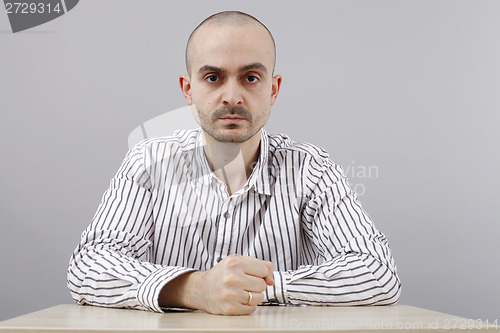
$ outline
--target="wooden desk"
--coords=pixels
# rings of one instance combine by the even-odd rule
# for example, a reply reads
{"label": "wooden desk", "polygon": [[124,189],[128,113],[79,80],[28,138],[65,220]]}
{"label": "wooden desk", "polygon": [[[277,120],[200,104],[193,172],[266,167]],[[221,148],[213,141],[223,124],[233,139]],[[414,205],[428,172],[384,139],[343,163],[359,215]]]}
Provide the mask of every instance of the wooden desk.
{"label": "wooden desk", "polygon": [[261,306],[252,315],[235,317],[210,315],[203,312],[171,312],[164,314],[153,313],[135,310],[113,309],[74,305],[60,305],[8,320],[0,322],[0,332],[94,332],[108,333],[113,332],[257,332],[294,332],[299,331],[319,332],[390,332],[500,332],[500,328],[493,325],[445,314],[405,305],[357,307],[307,307]]}

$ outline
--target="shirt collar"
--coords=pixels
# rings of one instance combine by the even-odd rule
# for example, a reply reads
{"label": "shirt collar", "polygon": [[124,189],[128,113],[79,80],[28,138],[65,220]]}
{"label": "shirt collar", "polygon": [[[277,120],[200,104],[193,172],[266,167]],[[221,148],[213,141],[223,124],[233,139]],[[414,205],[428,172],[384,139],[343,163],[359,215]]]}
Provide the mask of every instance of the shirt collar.
{"label": "shirt collar", "polygon": [[196,168],[195,179],[202,183],[206,185],[210,184],[212,180],[212,175],[215,176],[212,171],[209,165],[205,155],[204,149],[205,141],[203,135],[202,129],[200,127],[198,134],[196,144],[196,152],[195,156],[196,164]]}
{"label": "shirt collar", "polygon": [[[261,135],[260,152],[258,160],[247,182],[248,187],[254,187],[256,192],[267,195],[271,195],[271,185],[269,161],[269,137],[267,133],[264,129],[261,129]],[[200,129],[198,134],[196,146],[196,153],[195,157],[196,161],[196,166],[195,179],[200,182],[206,185],[211,184],[213,177],[216,177],[209,165],[204,150],[205,141],[204,139],[202,130]]]}
{"label": "shirt collar", "polygon": [[269,159],[269,137],[267,133],[264,129],[261,129],[260,155],[256,165],[248,181],[248,185],[252,186],[253,184],[255,191],[262,194],[271,195],[271,184]]}

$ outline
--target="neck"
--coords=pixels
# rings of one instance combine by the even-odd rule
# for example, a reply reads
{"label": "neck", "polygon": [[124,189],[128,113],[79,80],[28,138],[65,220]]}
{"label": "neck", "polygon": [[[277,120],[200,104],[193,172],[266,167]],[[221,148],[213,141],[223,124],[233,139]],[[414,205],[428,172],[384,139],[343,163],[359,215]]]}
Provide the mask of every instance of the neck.
{"label": "neck", "polygon": [[259,155],[259,150],[261,138],[261,131],[258,131],[255,135],[248,140],[242,143],[222,142],[217,141],[205,132],[203,132],[206,143],[204,150],[209,164],[212,170],[218,178],[224,182],[227,186],[229,195],[237,191],[243,187],[250,176],[252,171],[252,166],[257,162]]}

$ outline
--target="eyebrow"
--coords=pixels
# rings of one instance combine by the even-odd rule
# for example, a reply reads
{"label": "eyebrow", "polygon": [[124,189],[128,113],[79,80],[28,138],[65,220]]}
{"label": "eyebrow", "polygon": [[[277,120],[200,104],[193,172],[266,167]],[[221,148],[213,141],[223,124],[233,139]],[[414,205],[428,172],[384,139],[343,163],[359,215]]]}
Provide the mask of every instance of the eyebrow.
{"label": "eyebrow", "polygon": [[198,73],[211,72],[225,73],[227,71],[224,69],[219,67],[208,65],[203,65],[198,71]]}
{"label": "eyebrow", "polygon": [[[240,67],[239,72],[242,72],[247,71],[253,69],[257,69],[262,71],[263,72],[267,73],[267,69],[262,63],[258,62],[254,63],[253,63]],[[198,73],[211,72],[225,73],[228,71],[225,69],[220,67],[209,65],[203,65],[198,71]]]}
{"label": "eyebrow", "polygon": [[262,63],[258,62],[241,67],[240,70],[241,72],[246,71],[253,69],[257,69],[262,71],[266,73],[267,73],[267,69]]}

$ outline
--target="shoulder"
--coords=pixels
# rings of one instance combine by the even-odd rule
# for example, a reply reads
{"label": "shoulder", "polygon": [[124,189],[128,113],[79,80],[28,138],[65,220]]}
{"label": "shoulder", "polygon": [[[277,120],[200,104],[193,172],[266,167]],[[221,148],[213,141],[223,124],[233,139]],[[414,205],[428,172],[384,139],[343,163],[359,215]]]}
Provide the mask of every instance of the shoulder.
{"label": "shoulder", "polygon": [[310,179],[314,182],[323,177],[328,177],[333,183],[345,177],[344,173],[341,167],[332,161],[327,151],[323,148],[308,142],[294,142],[291,138],[284,134],[267,134],[269,143],[269,154],[273,170],[280,169],[293,169],[297,170],[301,176]]}
{"label": "shoulder", "polygon": [[191,150],[196,147],[200,131],[199,129],[193,129],[189,130],[177,130],[170,136],[150,138],[143,140],[139,142],[131,148],[130,153],[134,154],[141,153],[147,153],[173,151],[179,151],[179,152]]}
{"label": "shoulder", "polygon": [[283,155],[295,155],[302,159],[306,159],[318,164],[323,164],[331,162],[328,152],[323,148],[307,142],[296,142],[288,136],[284,134],[267,134],[269,143],[269,149],[270,155],[276,156]]}

